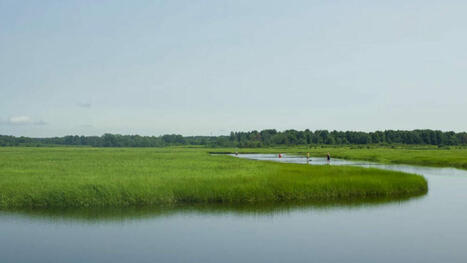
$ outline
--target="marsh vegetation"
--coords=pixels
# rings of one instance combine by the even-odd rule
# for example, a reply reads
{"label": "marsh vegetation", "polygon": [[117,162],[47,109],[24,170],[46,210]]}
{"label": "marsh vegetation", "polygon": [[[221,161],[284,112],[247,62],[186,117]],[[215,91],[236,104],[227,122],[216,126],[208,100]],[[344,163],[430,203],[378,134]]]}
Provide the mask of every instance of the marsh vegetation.
{"label": "marsh vegetation", "polygon": [[400,198],[420,195],[427,192],[427,182],[422,176],[398,172],[356,167],[310,166],[239,159],[222,155],[210,155],[207,149],[173,148],[140,149],[135,148],[30,148],[0,148],[0,208],[11,208],[43,207],[48,208],[89,207],[120,207],[153,206],[184,204],[207,204],[211,203],[242,204],[300,201],[334,202],[380,198]]}

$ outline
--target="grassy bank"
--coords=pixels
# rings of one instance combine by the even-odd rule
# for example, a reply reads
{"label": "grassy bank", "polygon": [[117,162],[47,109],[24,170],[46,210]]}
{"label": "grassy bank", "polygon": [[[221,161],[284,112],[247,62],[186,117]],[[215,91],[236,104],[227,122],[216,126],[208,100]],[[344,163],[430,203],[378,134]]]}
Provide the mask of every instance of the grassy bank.
{"label": "grassy bank", "polygon": [[207,149],[169,148],[153,148],[149,149],[127,148],[0,148],[0,208],[43,207],[107,207],[156,206],[176,204],[239,203],[264,203],[280,201],[337,201],[392,197],[397,198],[419,195],[427,192],[427,182],[423,177],[411,174],[354,167],[310,166],[246,160],[220,155],[209,155]]}
{"label": "grassy bank", "polygon": [[234,152],[237,150],[240,152],[275,153],[279,152],[300,154],[305,155],[307,151],[313,156],[319,156],[324,157],[329,151],[332,157],[338,158],[358,160],[364,160],[383,163],[410,164],[426,166],[445,167],[454,167],[463,169],[467,169],[467,148],[464,147],[440,148],[429,146],[408,146],[390,147],[368,146],[362,147],[350,146],[328,147],[303,147],[275,148],[263,148],[235,149],[231,148],[227,149],[217,149],[214,151],[229,152]]}

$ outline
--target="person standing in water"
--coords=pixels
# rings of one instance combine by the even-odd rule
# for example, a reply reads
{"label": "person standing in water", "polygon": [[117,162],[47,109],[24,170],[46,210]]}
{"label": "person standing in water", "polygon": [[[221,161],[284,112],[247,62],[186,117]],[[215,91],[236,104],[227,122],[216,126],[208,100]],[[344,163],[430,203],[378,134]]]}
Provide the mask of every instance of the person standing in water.
{"label": "person standing in water", "polygon": [[307,165],[309,163],[310,159],[310,154],[311,153],[307,152]]}
{"label": "person standing in water", "polygon": [[330,155],[330,154],[328,151],[327,156],[327,161],[330,162],[330,158],[331,160]]}

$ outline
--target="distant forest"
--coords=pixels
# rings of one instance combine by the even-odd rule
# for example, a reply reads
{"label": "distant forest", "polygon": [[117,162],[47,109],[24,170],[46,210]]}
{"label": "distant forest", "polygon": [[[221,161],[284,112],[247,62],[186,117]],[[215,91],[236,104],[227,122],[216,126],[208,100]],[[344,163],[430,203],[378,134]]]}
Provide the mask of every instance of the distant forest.
{"label": "distant forest", "polygon": [[312,145],[352,145],[381,144],[385,145],[396,144],[419,145],[436,145],[440,146],[449,145],[467,145],[467,132],[456,133],[451,131],[447,132],[435,130],[416,130],[410,131],[392,130],[369,132],[347,131],[308,130],[300,131],[294,130],[278,131],[274,129],[268,129],[260,131],[240,132],[232,132],[227,136],[190,136],[174,135],[150,136],[105,134],[101,136],[70,136],[46,138],[38,138],[20,137],[0,135],[0,146],[58,146],[62,145],[77,146],[110,147],[155,147],[193,145],[213,147],[234,147],[247,148],[277,146]]}

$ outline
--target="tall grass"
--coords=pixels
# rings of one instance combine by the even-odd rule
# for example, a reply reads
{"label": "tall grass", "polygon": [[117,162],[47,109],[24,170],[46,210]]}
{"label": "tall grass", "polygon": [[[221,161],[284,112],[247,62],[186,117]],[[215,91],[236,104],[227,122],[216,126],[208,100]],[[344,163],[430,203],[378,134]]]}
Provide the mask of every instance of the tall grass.
{"label": "tall grass", "polygon": [[155,206],[179,204],[236,203],[264,203],[280,201],[330,201],[359,200],[377,197],[392,197],[397,198],[419,195],[427,192],[427,181],[421,176],[396,172],[354,167],[314,166],[245,160],[219,155],[209,155],[205,149],[169,148],[147,149],[103,148],[70,148],[0,148],[0,208],[44,207],[48,208]]}

